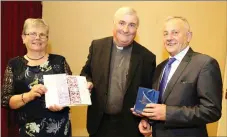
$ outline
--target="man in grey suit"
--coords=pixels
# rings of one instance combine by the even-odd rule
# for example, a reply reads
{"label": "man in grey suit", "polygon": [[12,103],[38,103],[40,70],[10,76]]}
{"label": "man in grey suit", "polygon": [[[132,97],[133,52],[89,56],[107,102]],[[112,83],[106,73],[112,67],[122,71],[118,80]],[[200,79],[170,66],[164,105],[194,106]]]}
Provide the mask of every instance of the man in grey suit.
{"label": "man in grey suit", "polygon": [[163,33],[164,37],[164,45],[170,57],[157,66],[154,76],[153,88],[160,91],[160,100],[159,104],[148,104],[141,115],[156,121],[150,126],[149,121],[145,118],[140,121],[139,128],[140,132],[146,136],[151,135],[151,126],[152,126],[152,137],[208,137],[206,124],[217,121],[221,117],[222,101],[222,83],[221,74],[218,62],[213,58],[207,55],[196,52],[195,53],[189,45],[192,35],[188,21],[184,18],[180,17],[171,17],[166,20]]}
{"label": "man in grey suit", "polygon": [[139,19],[135,10],[128,7],[122,7],[115,12],[114,20],[113,36],[92,41],[89,51],[88,59],[84,67],[82,68],[81,75],[86,76],[88,82],[88,86],[91,91],[91,97],[92,105],[88,107],[87,116],[87,129],[90,137],[137,137],[144,136],[139,132],[138,125],[141,119],[131,114],[130,108],[134,106],[136,99],[138,88],[140,86],[148,88],[151,88],[153,75],[156,65],[156,58],[154,54],[134,40],[139,24]]}

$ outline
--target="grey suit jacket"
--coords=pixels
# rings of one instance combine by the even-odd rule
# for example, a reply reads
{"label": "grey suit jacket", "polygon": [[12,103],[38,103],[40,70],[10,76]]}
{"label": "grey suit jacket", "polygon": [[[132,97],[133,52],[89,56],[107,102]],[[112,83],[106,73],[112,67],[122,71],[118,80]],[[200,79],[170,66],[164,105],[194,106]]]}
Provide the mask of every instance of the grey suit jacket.
{"label": "grey suit jacket", "polygon": [[[93,82],[94,86],[91,92],[91,97],[92,105],[88,107],[87,116],[87,129],[90,135],[92,135],[96,133],[100,125],[103,115],[107,99],[108,87],[109,82],[110,60],[113,41],[113,36],[104,38],[92,41],[89,52],[88,58],[86,63],[81,72],[81,75],[86,76],[87,80]],[[152,79],[156,65],[156,58],[154,54],[141,45],[134,41],[133,43],[130,62],[129,67],[129,73],[124,75],[127,77],[126,88],[126,92],[124,97],[122,113],[123,120],[121,126],[124,127],[125,133],[125,137],[133,137],[142,136],[138,129],[138,123],[140,122],[140,118],[135,116],[131,113],[130,108],[134,107],[136,99],[138,88],[140,86],[150,88],[152,87]]]}
{"label": "grey suit jacket", "polygon": [[[218,62],[213,58],[209,56],[195,52],[190,48],[170,80],[163,95],[162,103],[167,105],[166,116],[166,121],[164,122],[158,121],[153,127],[153,136],[156,137],[196,137],[207,137],[206,124],[217,121],[221,117],[222,91],[222,83],[221,74]],[[158,90],[162,72],[164,67],[167,60],[157,66],[155,74],[153,83],[153,87]]]}

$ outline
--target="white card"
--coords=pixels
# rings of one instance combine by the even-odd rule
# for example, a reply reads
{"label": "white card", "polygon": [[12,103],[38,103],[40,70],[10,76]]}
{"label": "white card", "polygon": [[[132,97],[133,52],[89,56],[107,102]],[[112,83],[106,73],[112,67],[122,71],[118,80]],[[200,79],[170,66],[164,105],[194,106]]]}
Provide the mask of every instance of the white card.
{"label": "white card", "polygon": [[48,107],[55,104],[57,105],[64,106],[86,105],[91,105],[91,102],[89,90],[87,88],[87,82],[85,77],[83,76],[72,76],[64,74],[54,74],[52,75],[44,75],[43,78],[44,80],[44,84],[47,89],[47,91],[45,95],[46,107]]}

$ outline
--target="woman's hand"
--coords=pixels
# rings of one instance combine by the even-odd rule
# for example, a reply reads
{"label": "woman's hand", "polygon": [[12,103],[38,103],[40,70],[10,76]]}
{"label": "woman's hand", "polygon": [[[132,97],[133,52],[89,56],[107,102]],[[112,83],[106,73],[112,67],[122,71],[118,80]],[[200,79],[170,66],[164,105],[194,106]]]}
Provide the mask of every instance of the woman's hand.
{"label": "woman's hand", "polygon": [[59,111],[61,111],[64,107],[58,105],[55,105],[48,107],[49,110],[54,112]]}
{"label": "woman's hand", "polygon": [[47,90],[45,86],[41,84],[36,84],[38,85],[34,85],[31,90],[27,93],[26,92],[24,96],[27,96],[28,99],[26,100],[25,98],[25,102],[28,102],[35,99],[36,97],[40,97],[47,92]]}
{"label": "woman's hand", "polygon": [[48,91],[47,90],[44,86],[45,85],[39,84],[38,85],[34,85],[30,91],[28,92],[17,95],[12,96],[10,99],[10,100],[9,104],[11,109],[17,109],[29,102],[33,100],[37,97],[42,97],[40,96],[44,94]]}

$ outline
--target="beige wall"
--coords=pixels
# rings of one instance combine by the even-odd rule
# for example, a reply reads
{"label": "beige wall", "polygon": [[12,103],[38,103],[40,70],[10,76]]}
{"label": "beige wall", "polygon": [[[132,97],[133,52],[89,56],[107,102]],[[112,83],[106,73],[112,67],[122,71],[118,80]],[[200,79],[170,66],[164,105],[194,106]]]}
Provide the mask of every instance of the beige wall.
{"label": "beige wall", "polygon": [[[195,50],[215,57],[219,62],[223,75],[224,69],[226,50],[226,20],[227,16],[226,11],[226,2],[163,2],[165,1],[155,2],[150,1],[144,2],[135,1],[131,2],[103,2],[99,1],[93,2],[80,2],[76,1],[66,2],[57,2],[45,1],[43,4],[43,18],[50,24],[50,38],[51,52],[64,55],[69,63],[73,72],[73,74],[78,75],[86,60],[91,40],[107,36],[112,35],[112,25],[114,12],[121,6],[130,6],[136,9],[140,18],[140,25],[136,40],[157,55],[157,63],[159,63],[167,57],[167,55],[162,46],[162,32],[161,30],[164,18],[170,15],[177,15],[186,17],[191,25],[193,33],[193,38],[190,46]],[[72,107],[72,114],[73,135],[77,136],[80,135],[87,135],[86,128],[86,107]],[[208,125],[209,135],[215,136],[217,132],[217,123]]]}

